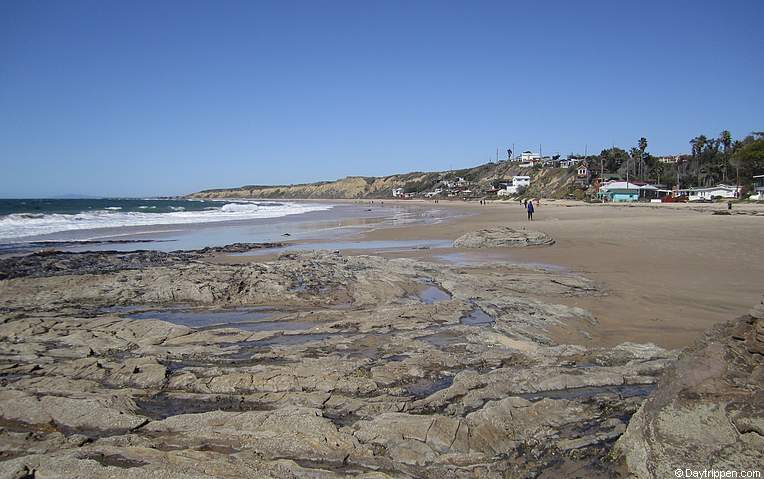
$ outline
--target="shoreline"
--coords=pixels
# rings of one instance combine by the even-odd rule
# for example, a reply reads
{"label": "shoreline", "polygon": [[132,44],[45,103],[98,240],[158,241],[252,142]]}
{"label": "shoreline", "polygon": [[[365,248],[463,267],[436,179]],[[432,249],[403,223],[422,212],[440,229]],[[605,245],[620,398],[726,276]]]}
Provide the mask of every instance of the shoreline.
{"label": "shoreline", "polygon": [[[598,326],[585,329],[587,337],[562,327],[553,332],[553,337],[560,342],[576,344],[610,346],[626,341],[651,342],[667,348],[685,348],[712,325],[745,314],[764,292],[764,217],[744,215],[712,215],[712,211],[724,210],[726,205],[710,205],[706,208],[676,206],[666,209],[655,207],[563,203],[542,201],[531,223],[525,220],[523,209],[516,205],[501,207],[472,205],[481,215],[456,219],[451,231],[438,231],[437,226],[432,228],[403,227],[394,234],[403,237],[430,238],[436,236],[451,239],[469,230],[500,224],[537,230],[549,235],[556,240],[554,246],[495,250],[493,258],[532,264],[552,264],[582,275],[604,286],[608,293],[605,297],[570,299],[563,303],[591,310],[599,322]],[[366,238],[376,240],[389,238],[392,232],[381,230],[367,234]],[[748,211],[764,214],[764,205],[749,205]],[[734,237],[722,233],[735,231]]]}
{"label": "shoreline", "polygon": [[[411,249],[400,251],[339,248],[346,254],[378,254],[389,258],[406,257],[445,263],[439,256],[457,254],[480,259],[515,262],[520,265],[555,267],[581,274],[603,285],[608,292],[605,297],[565,299],[561,303],[590,310],[600,322],[597,326],[574,331],[561,326],[551,333],[558,342],[571,344],[613,346],[624,341],[651,342],[667,348],[684,348],[712,325],[744,314],[764,291],[764,262],[750,260],[764,256],[764,244],[759,236],[764,225],[764,204],[737,205],[733,215],[714,215],[713,211],[726,211],[726,204],[678,204],[644,205],[592,204],[569,200],[542,200],[533,222],[526,221],[523,208],[515,202],[489,202],[485,207],[473,202],[443,201],[437,205],[471,214],[451,216],[441,224],[390,226],[360,233],[354,240],[361,242],[382,242],[399,240],[450,241],[469,231],[499,225],[533,229],[549,234],[557,241],[554,246],[511,249],[466,250],[457,248]],[[389,200],[390,205],[433,205],[423,200]],[[720,237],[719,232],[734,227],[739,233],[733,238]],[[223,259],[224,262],[263,261],[273,258],[266,255],[257,259]],[[705,277],[708,270],[716,272],[712,277]],[[290,243],[298,245],[309,241],[299,240]]]}
{"label": "shoreline", "polygon": [[[626,476],[640,458],[627,455],[647,434],[643,424],[663,418],[655,399],[675,396],[674,381],[659,378],[675,369],[680,378],[707,378],[706,364],[736,380],[749,377],[764,348],[756,321],[764,312],[755,310],[706,333],[705,340],[681,354],[646,341],[652,338],[687,342],[701,321],[678,325],[679,332],[659,323],[642,321],[635,330],[627,316],[599,315],[597,308],[616,300],[624,308],[640,310],[654,282],[642,283],[643,270],[634,269],[628,296],[621,290],[624,272],[603,270],[598,260],[628,248],[631,269],[650,252],[654,235],[669,228],[701,233],[718,224],[759,231],[761,218],[636,209],[541,207],[531,229],[522,208],[468,205],[442,223],[401,225],[358,232],[352,245],[419,243],[437,237],[444,241],[489,226],[508,225],[521,231],[500,230],[503,236],[545,246],[476,249],[454,248],[387,248],[299,251],[299,245],[253,243],[166,253],[162,251],[50,253],[1,259],[0,298],[0,370],[4,388],[0,392],[1,440],[6,454],[0,472],[39,471],[43,475],[130,478],[178,472],[178,477],[203,462],[210,477],[265,475],[276,477],[338,477],[350,474],[371,477],[567,477],[573,474],[601,478]],[[721,373],[714,390],[679,398],[691,425],[704,421],[719,392],[750,407],[758,392],[745,383],[734,389]],[[709,237],[683,247],[707,257]],[[728,423],[749,409],[733,408],[722,419]],[[683,289],[696,293],[682,276],[670,301]],[[667,241],[667,251],[687,260],[673,249],[687,242]],[[559,267],[574,257],[588,268]],[[746,434],[734,432],[732,440],[745,444]],[[671,439],[649,445],[659,452]],[[685,359],[708,343],[708,352]],[[269,252],[263,256],[240,256],[255,250]],[[649,273],[666,275],[672,264]],[[742,258],[725,260],[739,269]],[[522,233],[523,227],[549,235]],[[756,275],[762,265],[748,261]],[[653,265],[667,258],[650,255]]]}
{"label": "shoreline", "polygon": [[[570,200],[542,200],[533,223],[525,221],[524,210],[516,201],[495,201],[482,205],[473,201],[445,200],[436,203],[425,200],[364,200],[354,199],[312,200],[296,200],[356,207],[357,211],[336,215],[330,210],[317,214],[332,218],[306,219],[298,215],[267,219],[261,224],[296,225],[306,228],[299,234],[285,236],[278,232],[252,240],[229,232],[251,227],[247,221],[193,224],[186,230],[179,230],[177,225],[167,225],[167,232],[152,226],[151,232],[125,232],[102,235],[101,245],[87,241],[61,244],[68,251],[156,249],[171,251],[242,242],[286,242],[285,252],[306,248],[337,249],[346,254],[421,259],[443,264],[466,262],[465,266],[479,268],[481,262],[499,261],[579,273],[601,284],[608,292],[605,297],[565,299],[561,303],[590,310],[600,323],[573,328],[559,327],[550,332],[558,343],[613,346],[623,341],[651,342],[667,348],[682,348],[713,324],[744,313],[763,290],[764,267],[740,252],[764,255],[764,247],[755,240],[764,219],[764,205],[752,204],[736,205],[731,216],[713,214],[726,211],[726,204],[593,204]],[[511,249],[466,250],[445,245],[466,232],[498,225],[537,229],[557,240],[554,246]],[[270,261],[281,252],[262,250],[251,256],[219,255],[214,261],[230,264]],[[416,216],[413,224],[397,224],[389,220],[392,207]],[[429,225],[422,216],[434,208],[447,212]],[[729,240],[718,237],[718,232],[734,226],[741,234]],[[195,243],[164,236],[190,232],[198,238]],[[711,265],[714,276],[700,280]],[[699,261],[705,250],[716,252]],[[124,238],[125,243],[109,241],[113,237]],[[361,212],[372,216],[363,220]]]}

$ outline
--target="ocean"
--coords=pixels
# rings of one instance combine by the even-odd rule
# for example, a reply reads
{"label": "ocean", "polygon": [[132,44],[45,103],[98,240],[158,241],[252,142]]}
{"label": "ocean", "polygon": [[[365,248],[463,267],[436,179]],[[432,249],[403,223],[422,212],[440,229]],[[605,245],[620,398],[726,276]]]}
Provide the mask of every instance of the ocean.
{"label": "ocean", "polygon": [[332,209],[332,205],[327,204],[281,201],[219,201],[213,200],[104,198],[100,199],[0,199],[0,243],[15,243],[43,239],[55,234],[65,232],[78,232],[79,239],[92,239],[80,233],[90,230],[137,227],[156,225],[182,225],[274,218]]}

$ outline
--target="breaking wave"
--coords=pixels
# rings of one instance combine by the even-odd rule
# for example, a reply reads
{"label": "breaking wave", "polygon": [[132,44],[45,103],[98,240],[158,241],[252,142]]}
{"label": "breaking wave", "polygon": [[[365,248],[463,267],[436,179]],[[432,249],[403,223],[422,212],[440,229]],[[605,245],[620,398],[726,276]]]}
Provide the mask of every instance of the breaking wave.
{"label": "breaking wave", "polygon": [[183,206],[171,207],[171,212],[148,212],[152,207],[139,207],[141,211],[122,211],[116,207],[85,211],[74,214],[62,214],[58,213],[46,214],[17,213],[0,216],[0,240],[12,240],[66,231],[135,226],[207,223],[265,218],[273,218],[331,209],[332,205],[280,202],[234,203],[187,212]]}

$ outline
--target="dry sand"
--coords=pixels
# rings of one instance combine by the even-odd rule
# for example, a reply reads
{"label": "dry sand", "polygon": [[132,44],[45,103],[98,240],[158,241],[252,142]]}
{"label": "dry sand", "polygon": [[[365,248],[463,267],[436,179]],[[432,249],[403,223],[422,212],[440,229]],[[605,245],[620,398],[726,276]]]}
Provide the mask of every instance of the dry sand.
{"label": "dry sand", "polygon": [[[441,201],[438,206],[461,209],[470,214],[442,224],[408,226],[375,230],[363,235],[368,240],[402,239],[453,239],[470,230],[497,225],[531,228],[551,235],[558,242],[550,247],[472,251],[467,254],[526,263],[540,263],[561,266],[580,273],[604,285],[610,293],[605,297],[571,299],[569,303],[591,310],[599,321],[598,327],[586,329],[591,339],[578,332],[578,326],[553,330],[553,337],[560,342],[611,346],[625,341],[652,342],[667,348],[686,347],[712,324],[740,316],[761,300],[764,289],[764,205],[736,205],[734,212],[751,212],[759,215],[713,215],[711,210],[724,210],[726,205],[590,205],[574,202],[542,200],[532,223],[526,221],[524,208],[517,203],[493,203],[483,206],[473,203]],[[389,254],[396,256],[422,256],[436,259],[439,254],[457,251],[432,250]]]}

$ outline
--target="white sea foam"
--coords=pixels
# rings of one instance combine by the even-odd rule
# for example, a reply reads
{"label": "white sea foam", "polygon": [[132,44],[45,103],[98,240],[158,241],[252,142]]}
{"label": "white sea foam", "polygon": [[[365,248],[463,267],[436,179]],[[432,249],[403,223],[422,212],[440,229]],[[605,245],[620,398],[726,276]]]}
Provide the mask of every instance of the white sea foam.
{"label": "white sea foam", "polygon": [[0,241],[15,241],[24,238],[66,231],[133,226],[164,225],[220,222],[264,218],[273,218],[331,209],[333,205],[293,203],[288,202],[270,203],[229,203],[219,207],[197,211],[175,211],[167,213],[121,212],[113,209],[82,212],[74,215],[58,214],[13,214],[0,217]]}

